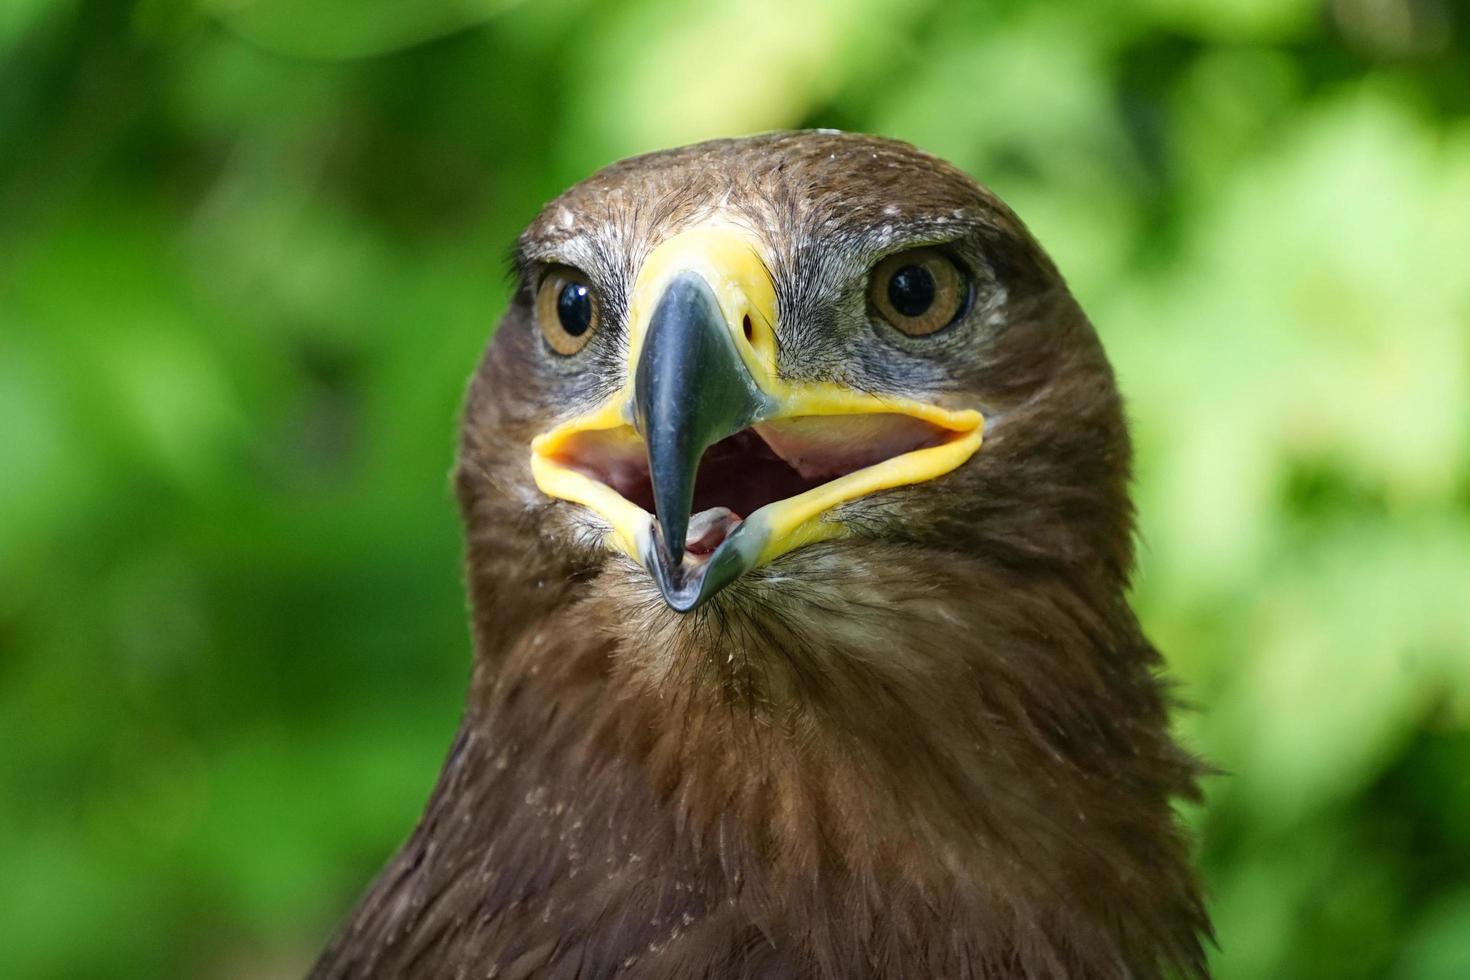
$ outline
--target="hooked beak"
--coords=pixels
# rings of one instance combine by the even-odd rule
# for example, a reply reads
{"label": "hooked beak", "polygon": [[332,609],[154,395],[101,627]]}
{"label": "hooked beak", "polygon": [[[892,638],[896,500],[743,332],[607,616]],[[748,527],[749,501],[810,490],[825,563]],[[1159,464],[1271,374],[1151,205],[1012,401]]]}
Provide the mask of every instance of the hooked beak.
{"label": "hooked beak", "polygon": [[699,461],[709,447],[747,427],[768,413],[772,405],[743,364],[712,289],[701,275],[682,270],[670,280],[652,315],[634,377],[633,400],[635,426],[647,444],[650,480],[659,534],[658,549],[671,567],[679,565],[673,556],[683,556]]}
{"label": "hooked beak", "polygon": [[789,384],[776,375],[775,292],[769,272],[750,233],[725,226],[688,229],[664,242],[649,255],[637,278],[628,313],[629,370],[626,385],[603,406],[538,436],[532,444],[532,474],[543,493],[586,506],[608,522],[607,544],[647,568],[668,605],[679,613],[694,609],[745,572],[800,546],[848,533],[829,511],[874,491],[932,480],[960,466],[980,448],[984,418],[976,410],[951,410],[903,398],[879,397],[830,383]]}

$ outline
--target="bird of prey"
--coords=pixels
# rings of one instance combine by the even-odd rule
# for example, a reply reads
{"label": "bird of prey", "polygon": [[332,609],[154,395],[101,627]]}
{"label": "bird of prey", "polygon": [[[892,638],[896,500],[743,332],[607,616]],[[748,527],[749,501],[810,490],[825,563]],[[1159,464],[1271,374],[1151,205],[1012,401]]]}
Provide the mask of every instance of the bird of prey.
{"label": "bird of prey", "polygon": [[1170,739],[1159,658],[1126,601],[1133,558],[1129,438],[1112,372],[1094,330],[1043,250],[1004,203],[955,167],[899,141],[808,130],[709,142],[616,162],[549,202],[515,244],[515,294],[468,388],[455,481],[464,522],[475,656],[465,715],[420,822],[317,963],[314,978],[771,978],[1138,978],[1204,975],[1209,925],[1173,801],[1196,796],[1201,764]]}

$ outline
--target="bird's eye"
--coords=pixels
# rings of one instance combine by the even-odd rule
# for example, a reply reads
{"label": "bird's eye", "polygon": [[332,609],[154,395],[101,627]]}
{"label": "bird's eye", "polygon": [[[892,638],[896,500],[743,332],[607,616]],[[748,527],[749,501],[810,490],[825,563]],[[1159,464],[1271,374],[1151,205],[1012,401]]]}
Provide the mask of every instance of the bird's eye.
{"label": "bird's eye", "polygon": [[596,330],[599,312],[596,295],[586,276],[571,267],[559,266],[548,271],[539,288],[536,303],[536,315],[539,327],[548,344],[558,353],[564,355],[575,354],[583,348]]}
{"label": "bird's eye", "polygon": [[904,333],[913,336],[927,336],[953,323],[968,307],[970,292],[969,283],[954,262],[938,249],[923,247],[889,256],[877,265],[870,282],[870,300],[886,321]]}

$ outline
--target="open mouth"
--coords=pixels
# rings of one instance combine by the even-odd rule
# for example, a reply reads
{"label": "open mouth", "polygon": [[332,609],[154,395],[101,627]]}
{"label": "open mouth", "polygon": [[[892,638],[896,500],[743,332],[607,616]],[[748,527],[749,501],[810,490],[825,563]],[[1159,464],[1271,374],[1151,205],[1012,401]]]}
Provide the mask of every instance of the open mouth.
{"label": "open mouth", "polygon": [[[966,434],[900,413],[874,413],[861,415],[801,416],[760,422],[715,443],[706,450],[698,463],[683,561],[692,566],[708,558],[747,519],[773,504],[799,504],[808,493],[820,497],[822,489],[917,451],[947,444]],[[578,431],[565,439],[549,457],[553,462],[602,484],[626,501],[652,516],[655,504],[646,446],[632,426]]]}

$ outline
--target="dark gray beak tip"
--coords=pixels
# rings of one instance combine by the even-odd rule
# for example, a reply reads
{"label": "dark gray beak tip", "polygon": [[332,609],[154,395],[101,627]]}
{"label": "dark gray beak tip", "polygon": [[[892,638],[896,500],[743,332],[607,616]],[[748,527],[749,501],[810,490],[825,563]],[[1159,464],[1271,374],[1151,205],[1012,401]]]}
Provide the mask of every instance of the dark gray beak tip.
{"label": "dark gray beak tip", "polygon": [[672,561],[662,544],[650,538],[642,558],[667,605],[674,611],[683,614],[697,609],[754,565],[760,549],[760,534],[750,535],[745,525],[738,526],[705,562],[687,566],[682,560]]}

